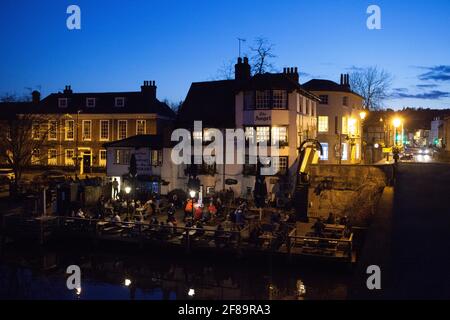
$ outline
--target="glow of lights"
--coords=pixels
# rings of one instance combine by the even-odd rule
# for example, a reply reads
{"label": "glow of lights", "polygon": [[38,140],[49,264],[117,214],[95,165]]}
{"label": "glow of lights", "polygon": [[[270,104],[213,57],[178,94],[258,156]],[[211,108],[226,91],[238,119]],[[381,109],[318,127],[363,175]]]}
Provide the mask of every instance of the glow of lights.
{"label": "glow of lights", "polygon": [[374,143],[374,148],[378,149],[379,148],[379,144],[377,142],[375,145]]}
{"label": "glow of lights", "polygon": [[131,283],[132,283],[130,279],[125,279],[124,284],[126,285],[124,286],[128,286],[127,287],[131,285]]}
{"label": "glow of lights", "polygon": [[359,113],[361,120],[365,120],[365,119],[367,115],[368,114],[364,111],[363,111]]}
{"label": "glow of lights", "polygon": [[195,290],[192,288],[191,287],[188,291],[188,296],[193,297],[195,294]]}
{"label": "glow of lights", "polygon": [[131,191],[131,187],[127,186],[126,188],[125,186],[125,190],[126,194],[129,194]]}
{"label": "glow of lights", "polygon": [[395,128],[399,128],[401,126],[402,120],[399,118],[394,118],[392,124],[393,122],[393,124]]}
{"label": "glow of lights", "polygon": [[81,290],[82,292],[81,287],[78,288],[76,288],[76,292],[77,296],[81,295]]}
{"label": "glow of lights", "polygon": [[195,198],[196,192],[194,190],[190,190],[190,192],[189,193],[191,198]]}

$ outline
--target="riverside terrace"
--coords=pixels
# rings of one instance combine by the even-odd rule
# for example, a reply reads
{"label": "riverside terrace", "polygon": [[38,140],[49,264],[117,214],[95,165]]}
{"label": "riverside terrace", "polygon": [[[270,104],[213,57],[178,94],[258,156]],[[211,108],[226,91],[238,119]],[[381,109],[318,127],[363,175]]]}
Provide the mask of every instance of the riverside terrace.
{"label": "riverside terrace", "polygon": [[247,209],[243,211],[244,221],[241,225],[232,222],[232,214],[238,207],[231,205],[207,222],[201,224],[190,217],[183,223],[184,211],[178,210],[174,213],[177,224],[166,224],[167,213],[163,212],[147,217],[142,221],[126,222],[114,222],[111,216],[101,219],[56,216],[52,217],[28,218],[18,215],[6,215],[3,222],[2,243],[7,239],[42,244],[73,240],[83,240],[98,244],[102,242],[111,242],[127,244],[140,248],[149,247],[178,250],[188,253],[195,252],[209,253],[214,252],[221,252],[239,256],[273,254],[286,257],[290,262],[292,258],[303,257],[317,258],[348,263],[354,263],[356,254],[353,244],[353,234],[347,226],[337,223],[327,224],[315,221],[291,223],[289,218],[293,212],[283,213],[276,209],[266,209],[261,212],[257,209]]}

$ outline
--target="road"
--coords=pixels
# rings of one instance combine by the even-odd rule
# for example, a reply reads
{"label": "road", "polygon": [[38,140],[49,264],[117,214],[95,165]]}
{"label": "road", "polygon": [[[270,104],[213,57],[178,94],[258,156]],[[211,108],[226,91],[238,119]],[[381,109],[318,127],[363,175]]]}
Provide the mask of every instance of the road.
{"label": "road", "polygon": [[[396,184],[394,189],[387,189],[380,204],[380,208],[368,233],[363,255],[357,268],[353,289],[350,298],[359,299],[450,299],[450,164],[424,163],[401,163],[398,169]],[[381,267],[382,290],[378,291],[369,291],[365,286],[365,281],[369,275],[365,273],[367,266],[375,263]]]}

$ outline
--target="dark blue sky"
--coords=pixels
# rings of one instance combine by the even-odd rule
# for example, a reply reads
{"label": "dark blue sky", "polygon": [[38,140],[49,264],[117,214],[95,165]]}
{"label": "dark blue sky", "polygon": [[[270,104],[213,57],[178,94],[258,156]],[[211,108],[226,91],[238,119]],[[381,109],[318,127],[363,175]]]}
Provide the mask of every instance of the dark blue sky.
{"label": "dark blue sky", "polygon": [[[274,62],[277,67],[295,66],[308,75],[301,75],[302,83],[313,77],[326,78],[337,81],[341,72],[351,72],[351,68],[376,65],[392,73],[394,77],[393,88],[397,98],[386,102],[387,106],[398,108],[403,106],[450,107],[450,0],[375,1],[353,0],[333,0],[311,1],[297,0],[263,1],[259,0],[159,1],[42,0],[38,1],[2,0],[0,4],[0,32],[2,43],[0,54],[0,94],[7,92],[23,95],[27,87],[40,88],[44,95],[63,89],[65,84],[71,84],[74,91],[119,91],[138,90],[142,80],[157,80],[159,99],[179,100],[184,98],[191,82],[209,80],[217,75],[217,71],[224,62],[237,57],[238,53],[237,37],[247,38],[243,52],[255,37],[264,36],[274,43],[277,57]],[[380,5],[382,12],[382,30],[367,30],[366,25],[366,9],[371,4]],[[81,7],[81,30],[70,31],[66,27],[66,9],[72,3]]]}

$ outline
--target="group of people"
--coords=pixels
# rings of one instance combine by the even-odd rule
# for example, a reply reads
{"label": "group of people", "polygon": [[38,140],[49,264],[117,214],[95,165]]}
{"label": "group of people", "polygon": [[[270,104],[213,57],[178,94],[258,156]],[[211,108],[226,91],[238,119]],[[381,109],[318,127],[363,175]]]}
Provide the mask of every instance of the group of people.
{"label": "group of people", "polygon": [[195,202],[194,199],[187,199],[184,208],[184,220],[185,222],[189,220],[200,221],[205,223],[215,219],[222,208],[222,206],[220,198],[215,199],[213,197],[206,206],[198,202]]}
{"label": "group of people", "polygon": [[312,228],[314,231],[314,236],[319,237],[323,237],[325,229],[327,224],[330,225],[335,225],[337,224],[345,227],[344,230],[344,237],[347,237],[350,230],[349,222],[347,216],[343,216],[338,220],[334,214],[330,212],[327,218],[328,219],[323,220],[323,219],[319,217],[313,225]]}

